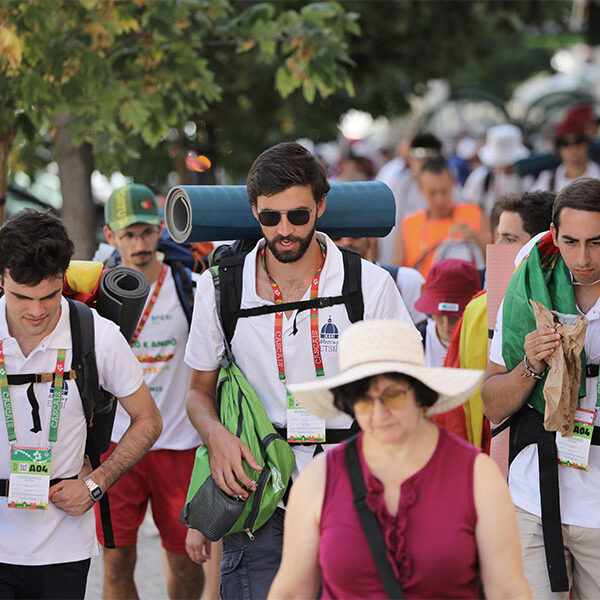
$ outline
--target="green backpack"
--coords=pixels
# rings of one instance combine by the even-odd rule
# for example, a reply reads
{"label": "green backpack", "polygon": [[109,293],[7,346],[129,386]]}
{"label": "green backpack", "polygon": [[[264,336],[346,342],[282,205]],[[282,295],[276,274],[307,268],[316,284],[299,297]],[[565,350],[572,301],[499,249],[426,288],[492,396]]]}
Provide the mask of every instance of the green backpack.
{"label": "green backpack", "polygon": [[[226,342],[226,351],[218,377],[216,397],[221,423],[247,445],[258,464],[263,468],[261,472],[252,470],[244,460],[243,467],[247,476],[257,482],[257,488],[245,502],[228,496],[216,484],[212,478],[206,445],[197,448],[195,461],[185,505],[180,515],[180,521],[185,525],[201,531],[208,539],[215,541],[226,535],[244,531],[251,537],[272,515],[285,494],[295,465],[295,456],[290,446],[284,438],[276,432],[261,402],[253,389],[233,360],[229,344]],[[218,267],[213,267],[212,272],[216,290],[219,286]],[[221,299],[217,290],[217,303]]]}

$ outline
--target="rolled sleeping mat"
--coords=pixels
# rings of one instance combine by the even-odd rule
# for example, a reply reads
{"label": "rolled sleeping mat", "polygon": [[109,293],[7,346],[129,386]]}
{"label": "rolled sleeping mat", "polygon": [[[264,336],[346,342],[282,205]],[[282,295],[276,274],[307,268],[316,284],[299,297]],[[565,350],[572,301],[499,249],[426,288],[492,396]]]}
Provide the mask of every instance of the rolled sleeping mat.
{"label": "rolled sleeping mat", "polygon": [[150,284],[147,278],[141,273],[133,269],[120,265],[107,270],[103,275],[100,284],[96,309],[100,315],[111,320],[118,325],[124,337],[130,342],[137,326],[147,298],[150,292]]}
{"label": "rolled sleeping mat", "polygon": [[[245,186],[176,186],[169,191],[165,204],[165,222],[170,235],[177,243],[262,238],[262,232],[249,203]],[[317,220],[317,229],[334,238],[343,237],[385,237],[395,224],[395,203],[393,193],[385,183],[378,181],[365,182],[343,182],[331,184],[331,189],[327,195],[325,213]]]}

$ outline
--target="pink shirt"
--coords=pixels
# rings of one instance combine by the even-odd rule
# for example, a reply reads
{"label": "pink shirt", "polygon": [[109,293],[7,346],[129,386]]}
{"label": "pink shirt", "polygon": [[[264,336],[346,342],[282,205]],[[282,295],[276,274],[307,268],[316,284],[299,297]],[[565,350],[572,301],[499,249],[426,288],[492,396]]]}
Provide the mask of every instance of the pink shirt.
{"label": "pink shirt", "polygon": [[[478,598],[478,564],[475,530],[477,519],[473,490],[473,465],[479,450],[440,427],[437,446],[431,458],[423,468],[402,483],[398,511],[395,517],[390,515],[384,503],[382,483],[368,471],[362,452],[362,432],[358,439],[359,454],[368,490],[367,503],[376,514],[383,531],[390,560],[407,598]],[[323,599],[387,598],[358,516],[353,505],[353,496],[345,462],[344,443],[327,453],[326,487],[320,522],[319,562],[322,570]]]}

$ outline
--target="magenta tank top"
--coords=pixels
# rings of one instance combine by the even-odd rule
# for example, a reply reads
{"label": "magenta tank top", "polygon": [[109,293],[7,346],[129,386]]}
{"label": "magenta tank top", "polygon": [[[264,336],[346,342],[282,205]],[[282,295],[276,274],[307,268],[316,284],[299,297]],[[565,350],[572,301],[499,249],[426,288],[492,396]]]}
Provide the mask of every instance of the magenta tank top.
{"label": "magenta tank top", "polygon": [[[368,471],[362,452],[362,432],[358,439],[359,456],[368,490],[367,502],[380,522],[393,568],[407,598],[451,598],[470,599],[479,597],[478,582],[479,571],[475,533],[477,519],[473,489],[473,466],[479,450],[440,427],[437,446],[432,456],[423,468],[403,482],[397,515],[391,516],[383,502],[383,484]],[[358,516],[353,505],[353,496],[345,462],[345,444],[341,444],[327,453],[326,485],[320,523],[319,563],[322,570],[323,599],[358,599],[387,598]]]}

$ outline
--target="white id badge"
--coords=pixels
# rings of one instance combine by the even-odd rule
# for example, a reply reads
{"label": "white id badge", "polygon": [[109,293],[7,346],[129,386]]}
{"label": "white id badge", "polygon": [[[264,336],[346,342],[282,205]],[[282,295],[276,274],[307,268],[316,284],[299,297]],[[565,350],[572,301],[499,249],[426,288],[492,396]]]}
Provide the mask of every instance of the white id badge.
{"label": "white id badge", "polygon": [[325,419],[318,418],[297,403],[291,394],[287,391],[287,441],[291,443],[305,443],[309,442],[316,443],[325,443],[326,439],[326,423]]}
{"label": "white id badge", "polygon": [[8,508],[43,510],[47,510],[49,499],[51,456],[51,448],[33,448],[13,446],[11,452],[11,469],[9,483]]}
{"label": "white id badge", "polygon": [[565,437],[558,432],[556,434],[556,444],[558,452],[558,460],[559,464],[567,467],[585,471],[589,471],[589,454],[594,425],[595,415],[595,410],[580,409],[576,409],[573,430],[573,436]]}

